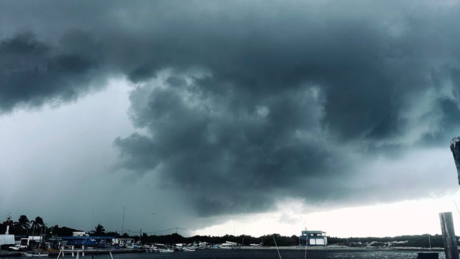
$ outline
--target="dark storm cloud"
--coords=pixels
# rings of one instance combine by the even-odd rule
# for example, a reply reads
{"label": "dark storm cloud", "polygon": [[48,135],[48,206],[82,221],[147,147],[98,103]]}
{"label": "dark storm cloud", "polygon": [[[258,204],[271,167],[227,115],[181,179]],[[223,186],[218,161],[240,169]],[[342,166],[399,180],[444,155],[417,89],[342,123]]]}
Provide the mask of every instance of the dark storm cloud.
{"label": "dark storm cloud", "polygon": [[[32,33],[18,35],[12,38],[5,39],[0,42],[0,112],[8,112],[19,106],[28,107],[38,107],[48,102],[56,104],[76,99],[83,92],[90,90],[89,82],[97,76],[99,61],[85,51],[81,53],[66,51],[65,46],[53,47],[37,40]],[[76,40],[75,36],[72,40]]]}
{"label": "dark storm cloud", "polygon": [[441,115],[439,123],[439,131],[432,133],[428,133],[424,135],[423,140],[426,144],[435,145],[439,145],[439,143],[447,143],[451,140],[453,135],[450,133],[452,129],[458,129],[460,126],[460,111],[458,107],[458,102],[453,100],[446,99],[442,99],[437,101],[437,105],[434,111],[435,112]]}
{"label": "dark storm cloud", "polygon": [[[199,212],[203,215],[218,214],[230,211],[234,213],[256,211],[269,208],[276,193],[290,194],[299,191],[314,195],[313,189],[304,190],[301,183],[308,177],[315,178],[334,177],[333,166],[340,162],[334,153],[324,147],[323,141],[302,141],[304,131],[314,130],[318,123],[314,119],[321,112],[314,106],[318,101],[312,95],[308,88],[285,91],[282,95],[272,96],[265,100],[265,106],[250,111],[235,109],[234,102],[238,102],[239,95],[227,95],[223,101],[217,96],[210,97],[196,89],[199,85],[190,85],[183,88],[154,89],[149,92],[147,87],[140,88],[133,92],[131,98],[133,102],[133,120],[137,126],[146,128],[152,133],[152,138],[136,134],[124,139],[118,139],[114,142],[122,151],[120,167],[142,172],[157,169],[162,176],[189,193],[189,197],[193,199]],[[183,99],[188,94],[193,101]]]}
{"label": "dark storm cloud", "polygon": [[[139,86],[130,94],[132,123],[145,132],[115,139],[115,146],[121,150],[119,167],[143,174],[153,172],[159,175],[164,185],[184,193],[201,215],[258,211],[269,209],[278,197],[297,197],[313,202],[332,200],[345,203],[377,195],[384,201],[416,197],[402,187],[387,195],[381,195],[390,185],[372,183],[375,172],[360,173],[360,166],[381,155],[395,160],[410,147],[427,144],[442,146],[445,136],[460,129],[457,123],[459,90],[458,62],[460,41],[455,24],[459,24],[458,5],[425,5],[417,3],[371,5],[363,1],[349,3],[249,2],[180,2],[167,1],[145,2],[137,1],[129,6],[120,5],[85,7],[52,6],[43,20],[58,34],[54,36],[39,25],[31,28],[37,35],[54,43],[46,44],[29,36],[13,36],[2,41],[2,55],[10,56],[2,65],[0,96],[2,111],[8,111],[17,106],[38,106],[47,101],[66,101],[88,91],[92,80],[112,75],[123,75]],[[49,22],[61,15],[60,10],[68,14],[68,24],[59,26]],[[446,187],[441,183],[430,187],[437,190]],[[355,186],[356,180],[362,181],[364,186]]]}

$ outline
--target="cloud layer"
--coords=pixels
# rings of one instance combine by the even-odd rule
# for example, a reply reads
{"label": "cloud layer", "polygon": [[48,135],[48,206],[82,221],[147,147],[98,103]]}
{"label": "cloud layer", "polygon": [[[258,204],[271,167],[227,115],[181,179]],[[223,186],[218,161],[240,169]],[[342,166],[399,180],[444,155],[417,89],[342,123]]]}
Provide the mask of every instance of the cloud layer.
{"label": "cloud layer", "polygon": [[91,89],[89,83],[99,77],[98,72],[98,60],[89,53],[83,53],[67,52],[64,46],[52,47],[42,42],[38,41],[34,35],[30,33],[20,34],[14,37],[5,39],[0,42],[0,54],[2,58],[0,62],[0,112],[9,112],[18,107],[39,107],[46,103],[51,103],[55,105],[77,99],[79,95],[88,91]]}
{"label": "cloud layer", "polygon": [[[444,147],[448,150],[448,141],[459,132],[460,39],[457,26],[459,3],[421,4],[417,2],[374,4],[359,0],[352,3],[254,2],[233,1],[228,3],[207,2],[139,1],[128,7],[115,3],[109,7],[102,4],[90,7],[80,4],[70,11],[70,7],[53,5],[39,24],[30,27],[31,34],[17,34],[31,20],[18,21],[18,30],[8,29],[0,47],[1,60],[0,110],[7,113],[19,107],[39,107],[46,103],[67,102],[103,86],[106,79],[122,75],[139,86],[130,95],[132,120],[139,132],[117,138],[114,143],[121,153],[117,169],[143,174],[157,174],[164,185],[183,194],[201,216],[262,211],[270,209],[277,200],[284,197],[302,198],[313,204],[324,203],[334,206],[362,203],[383,202],[422,197],[421,187],[437,194],[451,188],[449,177],[427,178],[416,185],[409,185],[427,173],[418,169],[436,167],[436,162],[416,161],[411,154],[439,153],[437,148]],[[69,14],[62,25],[51,23],[63,13]],[[395,168],[375,167],[382,161],[399,166]],[[401,179],[396,184],[384,175]],[[391,195],[384,192],[396,185]],[[12,3],[10,8],[20,8]]]}

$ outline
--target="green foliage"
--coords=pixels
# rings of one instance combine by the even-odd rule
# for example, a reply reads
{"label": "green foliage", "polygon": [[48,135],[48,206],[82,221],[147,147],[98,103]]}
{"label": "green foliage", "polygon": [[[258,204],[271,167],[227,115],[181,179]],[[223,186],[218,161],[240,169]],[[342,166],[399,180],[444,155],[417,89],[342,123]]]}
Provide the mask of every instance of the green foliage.
{"label": "green foliage", "polygon": [[19,231],[22,234],[28,234],[28,233],[30,226],[29,222],[30,223],[29,219],[25,215],[21,215],[18,220],[18,221],[13,224]]}
{"label": "green foliage", "polygon": [[57,236],[72,236],[73,232],[75,232],[82,231],[76,229],[70,228],[63,226],[65,227],[60,227],[57,225],[54,226],[49,229],[49,231],[50,235]]}
{"label": "green foliage", "polygon": [[[38,216],[35,218],[36,219],[29,222],[32,224],[30,228],[33,230],[32,235],[35,235],[37,229],[38,231],[39,229],[38,233],[42,234],[43,229],[45,226],[43,219],[40,217]],[[46,230],[45,231],[46,233]]]}
{"label": "green foliage", "polygon": [[350,243],[358,242],[365,243],[377,242],[383,245],[383,244],[388,245],[388,242],[403,241],[408,241],[407,243],[399,244],[395,244],[392,246],[409,247],[427,247],[427,249],[430,245],[429,239],[431,242],[431,247],[443,247],[442,239],[442,235],[430,235],[427,234],[423,235],[407,235],[392,237],[363,237],[359,238],[355,237],[346,238],[328,237],[328,244],[346,245]]}
{"label": "green foliage", "polygon": [[100,224],[98,224],[95,228],[95,230],[91,231],[91,233],[90,234],[94,236],[104,236],[106,231],[104,227]]}

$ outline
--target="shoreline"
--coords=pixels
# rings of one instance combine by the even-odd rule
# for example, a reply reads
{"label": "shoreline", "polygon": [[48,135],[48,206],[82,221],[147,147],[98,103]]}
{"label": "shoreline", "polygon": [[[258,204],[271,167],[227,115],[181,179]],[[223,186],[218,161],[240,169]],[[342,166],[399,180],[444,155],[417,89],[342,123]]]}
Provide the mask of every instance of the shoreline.
{"label": "shoreline", "polygon": [[[331,245],[329,246],[308,246],[306,250],[381,250],[385,251],[396,250],[409,250],[409,251],[413,250],[420,251],[436,251],[434,252],[444,251],[444,248],[440,247],[435,247],[431,249],[423,247],[389,247],[391,248],[385,247],[359,247],[339,246]],[[277,249],[277,247],[273,246],[262,246],[258,247],[246,246],[241,247],[236,249],[256,250],[259,249],[263,250],[272,249]],[[305,250],[305,246],[279,246],[278,249],[280,250]]]}
{"label": "shoreline", "polygon": [[[97,255],[98,254],[109,254],[110,251],[113,254],[136,253],[146,253],[146,249],[117,249],[113,250],[97,249],[87,249],[86,251],[85,249],[86,256],[93,254]],[[0,250],[0,258],[5,257],[22,257],[22,252],[34,252],[35,251],[23,251],[21,252],[11,251]],[[48,257],[58,256],[59,252],[60,251],[50,251],[48,252],[49,256]],[[64,257],[69,257],[74,258],[76,257],[72,257],[72,252],[66,252]],[[81,254],[80,257],[82,256]]]}
{"label": "shoreline", "polygon": [[[437,247],[431,249],[422,247],[390,247],[392,248],[384,247],[357,247],[339,246],[331,245],[323,247],[317,246],[311,246],[307,247],[307,250],[325,251],[341,251],[345,250],[352,251],[409,251],[443,252],[445,248]],[[230,249],[229,250],[294,250],[305,250],[305,246],[282,246],[278,247],[274,246],[261,246],[257,247],[249,246],[243,246],[238,248]],[[135,253],[146,253],[146,249],[117,249],[113,250],[97,249],[86,249],[87,256],[91,254],[108,254],[110,251],[112,254]],[[22,257],[21,252],[0,250],[0,258],[7,257]],[[50,257],[59,255],[59,251],[53,251],[48,253]],[[71,257],[71,251],[65,254],[67,257]],[[226,250],[224,249],[217,249],[220,250]]]}

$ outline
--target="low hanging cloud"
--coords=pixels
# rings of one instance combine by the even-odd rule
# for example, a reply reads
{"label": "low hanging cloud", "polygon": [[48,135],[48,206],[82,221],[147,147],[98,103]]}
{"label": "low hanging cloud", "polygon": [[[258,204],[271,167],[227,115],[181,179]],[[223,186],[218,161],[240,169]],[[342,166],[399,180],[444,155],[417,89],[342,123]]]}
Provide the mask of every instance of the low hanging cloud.
{"label": "low hanging cloud", "polygon": [[[50,22],[57,12],[67,8],[57,5],[48,10],[50,18],[43,18],[43,23],[50,25],[56,36],[38,26],[35,33],[10,37],[2,40],[0,53],[8,57],[1,63],[0,110],[7,113],[17,107],[37,107],[50,102],[67,102],[103,86],[103,81],[113,76],[123,76],[138,85],[130,94],[132,122],[140,132],[118,138],[113,142],[120,151],[118,169],[131,171],[140,176],[150,173],[158,174],[164,185],[183,194],[201,216],[270,210],[277,199],[284,197],[300,198],[315,204],[331,203],[335,206],[363,203],[384,202],[425,197],[419,188],[427,188],[436,194],[451,188],[447,177],[435,183],[430,177],[416,185],[409,185],[420,177],[418,165],[405,167],[410,153],[425,152],[448,146],[449,139],[459,132],[460,37],[453,24],[458,24],[458,4],[404,4],[388,3],[370,6],[366,3],[243,2],[233,1],[228,3],[156,1],[138,2],[129,8],[118,4],[76,8],[90,13],[99,11],[97,18],[76,12],[69,15],[69,25],[57,26]],[[385,173],[374,166],[382,160],[401,166],[389,170],[402,174],[397,185],[385,178]],[[427,169],[434,165],[424,161]],[[384,192],[395,185],[390,194]]]}
{"label": "low hanging cloud", "polygon": [[[268,209],[273,203],[274,193],[305,191],[304,186],[305,180],[312,178],[323,178],[334,177],[339,170],[333,170],[341,161],[336,158],[335,151],[330,150],[324,139],[314,139],[315,132],[319,134],[320,98],[315,89],[307,87],[284,92],[276,96],[270,96],[251,110],[242,109],[234,103],[240,101],[239,94],[229,94],[225,96],[216,96],[203,93],[198,85],[192,84],[180,87],[172,86],[151,88],[147,85],[137,89],[131,94],[133,121],[138,127],[145,128],[150,132],[150,136],[134,134],[127,138],[115,140],[115,144],[122,151],[120,167],[140,172],[156,171],[174,186],[178,185],[192,197],[199,212],[204,215],[218,214],[230,211],[243,213]],[[314,194],[316,188],[306,190],[306,193]]]}
{"label": "low hanging cloud", "polygon": [[0,65],[0,113],[10,112],[18,107],[34,108],[39,107],[47,103],[57,105],[77,99],[82,94],[91,90],[91,82],[100,77],[99,64],[100,60],[88,53],[78,53],[65,50],[65,46],[54,47],[39,41],[34,34],[28,33],[13,36],[15,37],[5,39],[0,42],[0,54],[1,58]]}

